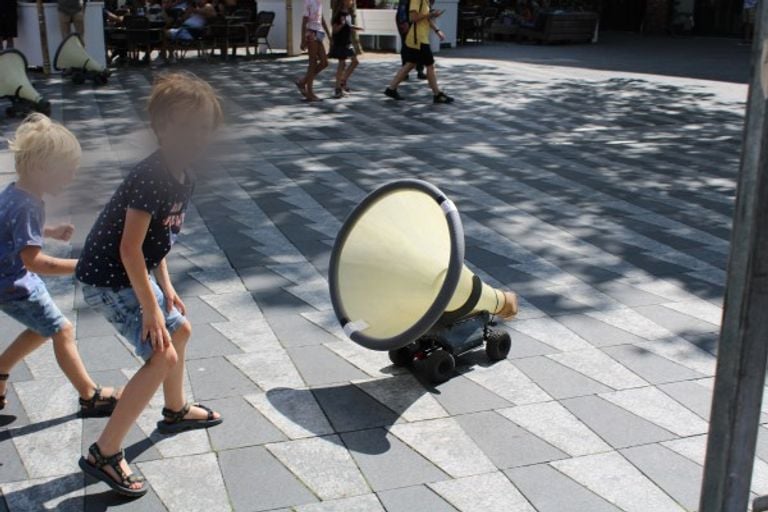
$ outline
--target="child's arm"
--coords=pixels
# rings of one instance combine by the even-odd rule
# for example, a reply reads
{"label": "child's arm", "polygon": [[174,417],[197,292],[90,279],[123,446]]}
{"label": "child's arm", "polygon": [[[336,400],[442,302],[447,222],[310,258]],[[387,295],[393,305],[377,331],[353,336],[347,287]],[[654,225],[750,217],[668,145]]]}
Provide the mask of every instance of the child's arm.
{"label": "child's arm", "polygon": [[66,259],[49,256],[43,253],[41,247],[30,245],[21,250],[20,257],[26,269],[32,272],[43,275],[68,275],[74,273],[77,262],[77,259]]}
{"label": "child's arm", "polygon": [[142,310],[143,323],[142,328],[142,339],[149,339],[155,350],[164,351],[166,347],[170,345],[171,339],[166,327],[164,314],[160,308],[152,288],[147,270],[142,247],[152,217],[150,213],[136,209],[128,208],[126,216],[125,224],[120,246],[120,255],[122,262]]}
{"label": "child's arm", "polygon": [[322,18],[322,24],[324,28],[326,34],[331,34],[331,32],[329,29],[328,25],[324,16]]}
{"label": "child's arm", "polygon": [[65,241],[69,241],[74,233],[75,229],[72,224],[61,224],[53,227],[45,226],[43,229],[43,236],[47,238],[52,238],[58,240]]}
{"label": "child's arm", "polygon": [[178,295],[174,288],[169,275],[166,259],[164,258],[155,270],[154,274],[157,281],[164,294],[166,302],[166,308],[169,313],[175,306],[184,316],[186,313],[186,308],[182,300]]}

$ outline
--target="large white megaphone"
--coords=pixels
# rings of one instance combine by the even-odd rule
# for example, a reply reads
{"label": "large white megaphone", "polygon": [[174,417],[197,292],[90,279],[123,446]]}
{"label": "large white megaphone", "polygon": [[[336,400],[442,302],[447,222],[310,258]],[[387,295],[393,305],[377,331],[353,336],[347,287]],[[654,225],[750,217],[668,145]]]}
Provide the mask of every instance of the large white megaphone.
{"label": "large white megaphone", "polygon": [[78,33],[72,33],[65,38],[58,47],[54,59],[54,69],[71,74],[72,81],[77,84],[82,84],[87,79],[91,79],[96,85],[103,85],[107,83],[109,76],[109,71],[102,66],[88,54]]}
{"label": "large white megaphone", "polygon": [[50,104],[30,83],[27,73],[27,59],[19,50],[9,49],[0,52],[0,96],[11,100],[11,106],[6,109],[6,113],[10,118],[19,115],[26,115],[31,109],[50,116]]}
{"label": "large white megaphone", "polygon": [[511,340],[506,332],[491,329],[497,316],[503,319],[514,317],[518,308],[516,294],[495,289],[484,283],[464,265],[464,235],[460,216],[454,204],[435,186],[420,180],[401,180],[386,184],[370,194],[350,214],[337,237],[331,256],[329,279],[331,298],[336,315],[346,334],[357,343],[372,350],[388,350],[394,364],[405,365],[417,360],[425,361],[429,378],[436,383],[447,380],[455,367],[454,357],[486,342],[486,350],[492,360],[506,358]]}

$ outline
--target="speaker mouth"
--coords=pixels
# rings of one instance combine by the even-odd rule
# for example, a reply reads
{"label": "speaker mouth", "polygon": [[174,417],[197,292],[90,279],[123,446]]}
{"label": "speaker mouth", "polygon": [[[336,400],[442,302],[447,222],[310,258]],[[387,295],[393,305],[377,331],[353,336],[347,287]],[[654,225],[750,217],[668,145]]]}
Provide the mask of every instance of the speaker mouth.
{"label": "speaker mouth", "polygon": [[[347,335],[356,343],[370,349],[383,351],[396,349],[412,343],[435,325],[442,317],[458,285],[464,264],[464,254],[465,250],[463,228],[459,214],[454,205],[440,189],[425,181],[413,179],[404,179],[386,183],[366,196],[360,204],[356,206],[345,221],[335,241],[331,255],[329,273],[329,281],[330,295],[335,314]],[[445,268],[440,271],[439,275],[443,280],[431,303],[409,326],[389,336],[373,336],[365,332],[368,326],[365,318],[355,318],[349,313],[350,305],[344,303],[341,284],[341,275],[344,271],[340,267],[344,250],[352,232],[364,216],[381,201],[393,194],[404,191],[418,192],[431,199],[442,211],[445,220],[450,254]],[[403,290],[402,294],[407,294],[409,290]],[[377,290],[371,290],[371,294],[375,294]]]}
{"label": "speaker mouth", "polygon": [[[61,68],[58,66],[59,58],[61,50],[65,47],[69,39],[73,38],[77,38],[80,42],[81,45],[83,45],[82,39],[78,33],[71,33],[63,39],[56,51],[53,62],[54,69],[58,71],[63,71],[71,68]],[[86,60],[82,67],[84,69],[87,62]]]}

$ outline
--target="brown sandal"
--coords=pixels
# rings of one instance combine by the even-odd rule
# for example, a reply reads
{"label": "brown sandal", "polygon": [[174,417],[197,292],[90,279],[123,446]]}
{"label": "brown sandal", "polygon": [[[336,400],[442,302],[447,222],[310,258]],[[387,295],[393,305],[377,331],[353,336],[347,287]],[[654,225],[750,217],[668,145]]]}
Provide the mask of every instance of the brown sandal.
{"label": "brown sandal", "polygon": [[[96,443],[93,443],[89,448],[89,453],[94,460],[93,462],[89,461],[87,457],[81,457],[79,461],[80,468],[86,473],[100,481],[105,483],[116,492],[122,495],[130,497],[140,497],[147,493],[148,487],[145,483],[144,477],[133,474],[127,475],[120,465],[120,463],[124,458],[124,453],[122,450],[111,456],[104,456]],[[111,467],[120,480],[117,480],[103,469],[107,466]],[[141,483],[142,487],[135,489],[131,488],[131,484]]]}
{"label": "brown sandal", "polygon": [[[205,428],[211,427],[223,423],[223,417],[215,418],[214,411],[204,405],[188,402],[178,412],[167,408],[163,408],[162,414],[165,418],[157,423],[157,428],[160,433],[165,434],[174,434],[189,430]],[[207,412],[207,418],[203,419],[184,419],[193,405]]]}
{"label": "brown sandal", "polygon": [[111,415],[118,402],[118,398],[116,398],[117,388],[113,389],[113,395],[105,398],[102,394],[103,388],[97,385],[91,398],[87,399],[80,398],[79,403],[81,408],[80,413],[81,417],[103,417]]}

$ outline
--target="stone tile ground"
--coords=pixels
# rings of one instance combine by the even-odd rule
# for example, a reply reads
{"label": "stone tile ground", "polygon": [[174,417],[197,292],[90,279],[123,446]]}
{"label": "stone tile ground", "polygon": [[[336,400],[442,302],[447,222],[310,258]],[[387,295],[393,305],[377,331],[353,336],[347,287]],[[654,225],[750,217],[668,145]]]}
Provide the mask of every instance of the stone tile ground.
{"label": "stone tile ground", "polygon": [[[97,435],[104,421],[75,418],[75,395],[63,382],[49,345],[32,356],[14,372],[0,432],[0,510],[294,511],[635,512],[690,511],[697,506],[738,160],[745,86],[733,83],[504,61],[503,47],[490,49],[487,60],[444,59],[440,72],[445,88],[459,99],[455,106],[433,106],[420,83],[402,87],[411,102],[387,102],[379,95],[396,64],[393,58],[365,60],[353,81],[353,96],[312,106],[298,101],[290,82],[303,63],[250,61],[188,66],[212,82],[224,99],[228,127],[193,203],[184,234],[169,260],[177,287],[186,299],[195,329],[188,360],[189,394],[223,410],[227,421],[217,429],[165,438],[153,430],[162,404],[159,395],[128,437],[127,454],[152,485],[148,496],[134,503],[119,499],[78,472],[76,458]],[[329,250],[342,220],[367,192],[390,179],[424,178],[441,187],[460,207],[467,236],[467,260],[490,283],[518,290],[524,302],[520,318],[508,326],[514,344],[509,360],[490,366],[481,353],[464,357],[455,380],[434,388],[389,365],[386,354],[367,351],[346,340],[332,317],[326,284]],[[54,101],[53,115],[79,135],[85,150],[83,171],[69,196],[52,204],[51,220],[72,220],[78,231],[72,245],[51,245],[58,254],[77,253],[96,213],[131,164],[146,154],[148,135],[142,105],[152,82],[149,70],[119,70],[105,89],[77,88],[53,78],[40,88]],[[105,322],[86,307],[72,279],[50,281],[59,304],[76,323],[80,346],[89,369],[104,383],[123,383],[139,365]],[[768,451],[760,440],[753,491],[768,493]],[[4,145],[0,150],[1,183],[13,180],[11,157]],[[0,316],[1,348],[19,327]],[[0,135],[9,137],[17,123],[2,120]]]}

